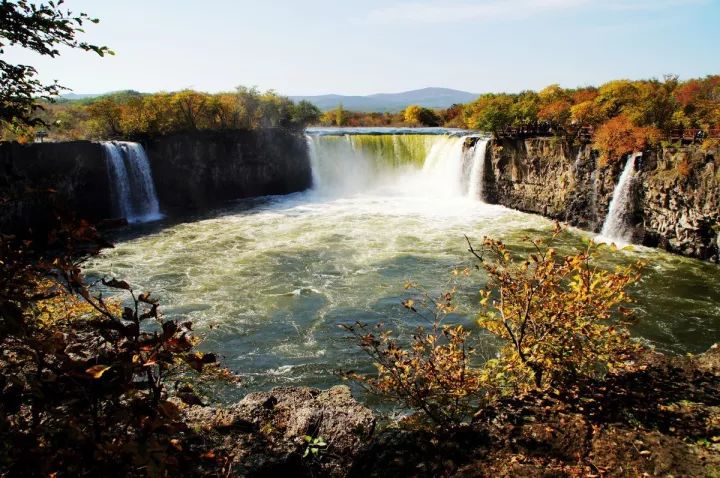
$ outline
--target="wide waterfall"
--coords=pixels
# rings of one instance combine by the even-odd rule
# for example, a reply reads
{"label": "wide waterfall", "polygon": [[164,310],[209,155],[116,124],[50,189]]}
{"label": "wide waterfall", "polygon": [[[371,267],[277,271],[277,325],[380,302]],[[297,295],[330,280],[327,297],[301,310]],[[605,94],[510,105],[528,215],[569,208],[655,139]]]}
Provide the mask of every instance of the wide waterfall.
{"label": "wide waterfall", "polygon": [[635,174],[635,166],[636,158],[641,157],[643,153],[636,153],[628,157],[626,164],[616,186],[609,206],[609,210],[602,228],[601,235],[602,240],[617,242],[623,244],[631,242],[632,236],[632,230],[629,226],[627,217],[631,212],[632,201],[633,181]]}
{"label": "wide waterfall", "polygon": [[120,217],[126,218],[128,222],[135,223],[152,221],[162,218],[148,158],[142,146],[138,143],[114,141],[101,143],[104,149],[108,166],[108,171],[112,196],[115,208],[115,213]]}
{"label": "wide waterfall", "polygon": [[456,197],[467,196],[474,199],[482,199],[485,152],[488,140],[484,138],[478,138],[474,146],[466,148],[465,143],[469,135],[450,130],[431,131],[423,130],[414,134],[393,131],[383,134],[361,131],[352,132],[324,130],[320,133],[310,130],[307,137],[313,172],[314,191],[326,195],[347,195],[380,190],[397,195],[412,195],[442,197]]}
{"label": "wide waterfall", "polygon": [[[334,370],[376,372],[360,349],[350,345],[346,331],[337,326],[358,321],[372,325],[382,322],[409,335],[426,321],[401,305],[406,298],[417,299],[420,292],[404,288],[409,280],[425,288],[433,297],[450,287],[456,288],[456,311],[447,317],[447,323],[474,327],[480,309],[477,292],[487,281],[482,269],[467,276],[452,274],[458,270],[475,270],[476,258],[467,252],[466,234],[478,247],[485,236],[500,239],[512,249],[524,250],[527,237],[552,239],[553,221],[496,205],[481,203],[483,185],[490,191],[489,146],[485,136],[446,130],[313,130],[307,131],[315,185],[311,190],[290,195],[248,199],[226,204],[220,213],[165,225],[162,229],[122,239],[88,264],[93,279],[114,275],[162,298],[168,317],[193,321],[193,327],[223,359],[223,364],[242,375],[242,387],[222,386],[227,401],[234,402],[249,392],[280,386],[307,386],[324,388],[338,384]],[[603,266],[626,265],[651,254],[652,265],[636,287],[638,321],[632,332],[667,352],[699,352],[720,338],[720,294],[711,285],[720,282],[720,268],[664,253],[640,249],[602,256]],[[554,242],[559,255],[575,254],[586,234],[571,228],[561,240]],[[493,341],[482,341],[483,351],[489,356],[496,351]],[[615,192],[616,203],[631,190]]]}

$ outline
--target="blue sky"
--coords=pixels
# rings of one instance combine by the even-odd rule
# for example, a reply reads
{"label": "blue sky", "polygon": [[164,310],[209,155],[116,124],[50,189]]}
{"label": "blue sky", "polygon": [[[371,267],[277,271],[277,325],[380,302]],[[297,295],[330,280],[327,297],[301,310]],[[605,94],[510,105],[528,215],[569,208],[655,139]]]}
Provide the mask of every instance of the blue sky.
{"label": "blue sky", "polygon": [[146,92],[191,88],[211,92],[229,90],[240,84],[275,90],[283,94],[364,94],[401,91],[430,86],[450,87],[478,93],[540,88],[554,82],[568,87],[602,83],[610,79],[659,77],[670,72],[686,78],[720,73],[720,0],[418,0],[414,1],[280,0],[210,0],[201,2],[188,0],[66,0],[67,9],[87,12],[101,19],[101,24],[88,26],[84,39],[110,46],[117,56],[102,59],[88,53],[70,51],[55,59],[39,58],[18,50],[7,51],[9,60],[36,65],[43,80],[56,79],[78,93],[97,93],[130,88]]}

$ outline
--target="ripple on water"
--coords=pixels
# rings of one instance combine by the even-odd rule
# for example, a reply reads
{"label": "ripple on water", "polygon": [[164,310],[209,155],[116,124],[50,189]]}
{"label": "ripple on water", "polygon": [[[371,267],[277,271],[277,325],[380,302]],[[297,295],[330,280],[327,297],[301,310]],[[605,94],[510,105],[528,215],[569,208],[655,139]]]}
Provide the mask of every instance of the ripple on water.
{"label": "ripple on water", "polygon": [[[122,242],[89,264],[93,276],[113,274],[131,282],[137,289],[150,290],[161,299],[167,316],[190,318],[207,340],[203,347],[219,352],[226,364],[244,376],[244,391],[288,384],[327,386],[338,382],[331,372],[337,369],[372,370],[372,364],[337,325],[358,320],[372,324],[383,321],[407,331],[421,323],[399,303],[411,293],[402,287],[409,278],[437,294],[448,284],[451,268],[475,264],[467,250],[465,233],[477,244],[486,236],[499,238],[514,248],[519,246],[526,235],[548,237],[554,224],[546,219],[462,199],[435,199],[364,195],[336,200],[308,193],[244,203],[222,212],[217,217],[176,225]],[[664,350],[679,352],[699,352],[720,338],[720,267],[645,248],[635,248],[601,256],[601,264],[606,267],[642,259],[649,261],[644,280],[634,288],[639,319],[632,331]],[[477,310],[477,292],[486,279],[478,272],[457,284],[460,311],[450,319],[473,326]],[[568,252],[593,234],[572,229],[558,241],[559,252]]]}

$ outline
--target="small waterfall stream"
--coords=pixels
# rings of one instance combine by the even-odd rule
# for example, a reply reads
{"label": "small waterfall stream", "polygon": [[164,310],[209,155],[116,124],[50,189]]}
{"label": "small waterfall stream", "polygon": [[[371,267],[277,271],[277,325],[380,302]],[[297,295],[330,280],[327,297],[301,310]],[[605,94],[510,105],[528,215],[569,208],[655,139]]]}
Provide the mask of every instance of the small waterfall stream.
{"label": "small waterfall stream", "polygon": [[126,218],[128,222],[133,223],[147,222],[162,218],[156,193],[149,161],[143,148],[139,143],[113,141],[101,143],[106,156],[112,196],[115,207],[115,213],[120,217]]}
{"label": "small waterfall stream", "polygon": [[475,144],[472,151],[471,164],[472,164],[469,175],[468,196],[473,199],[484,201],[484,178],[485,162],[487,147],[489,140],[480,138]]}
{"label": "small waterfall stream", "polygon": [[632,198],[633,180],[635,176],[635,163],[637,158],[642,156],[642,153],[636,153],[629,156],[622,173],[614,190],[607,215],[600,235],[602,239],[623,243],[627,243],[631,242],[632,236],[632,230],[629,226],[627,219],[629,213],[632,205]]}

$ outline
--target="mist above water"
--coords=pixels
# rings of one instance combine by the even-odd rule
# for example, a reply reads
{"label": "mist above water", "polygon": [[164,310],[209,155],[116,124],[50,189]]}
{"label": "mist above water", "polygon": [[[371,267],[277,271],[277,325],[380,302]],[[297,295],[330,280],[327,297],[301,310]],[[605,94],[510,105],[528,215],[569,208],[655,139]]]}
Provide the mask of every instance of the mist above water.
{"label": "mist above water", "polygon": [[[225,391],[229,401],[246,392],[284,385],[328,386],[339,382],[334,370],[373,370],[370,361],[337,324],[357,321],[384,322],[394,328],[409,331],[422,322],[399,304],[412,293],[403,287],[408,278],[437,294],[450,284],[453,267],[474,267],[476,261],[467,251],[464,234],[477,243],[485,236],[500,238],[511,247],[522,251],[525,236],[549,237],[553,224],[549,220],[480,201],[483,183],[472,185],[484,168],[483,138],[473,139],[475,146],[462,147],[467,138],[454,134],[399,134],[391,129],[381,134],[345,134],[327,129],[325,134],[308,134],[315,186],[308,192],[241,202],[214,217],[178,224],[160,224],[139,237],[120,238],[116,247],[90,263],[90,274],[114,274],[161,298],[165,316],[193,320],[197,331],[208,336],[203,347],[221,353],[224,363],[244,377],[241,389]],[[714,285],[720,280],[720,271],[713,265],[649,249],[639,248],[603,256],[602,264],[608,267],[643,257],[651,263],[635,292],[639,319],[635,334],[665,350],[699,352],[720,338],[720,293]],[[477,330],[478,292],[486,280],[481,271],[457,282],[458,311],[447,319]],[[571,251],[590,235],[573,229],[556,244],[561,253]]]}

